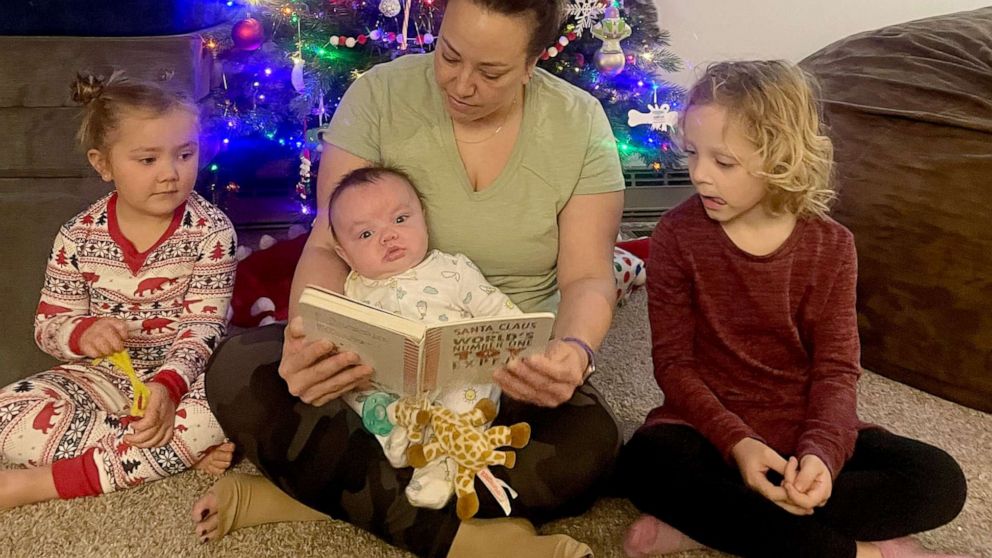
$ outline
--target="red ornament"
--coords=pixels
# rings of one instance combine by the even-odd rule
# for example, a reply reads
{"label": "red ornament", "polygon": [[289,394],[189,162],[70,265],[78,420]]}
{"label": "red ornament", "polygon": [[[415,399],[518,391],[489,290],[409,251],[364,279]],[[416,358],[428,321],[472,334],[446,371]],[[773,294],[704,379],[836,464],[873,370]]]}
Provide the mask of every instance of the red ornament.
{"label": "red ornament", "polygon": [[357,42],[361,45],[365,45],[367,41],[367,36],[363,34],[360,34],[357,38]]}
{"label": "red ornament", "polygon": [[262,44],[264,40],[264,30],[262,24],[256,19],[250,17],[235,24],[232,28],[231,34],[234,45],[241,50],[250,51],[258,49]]}

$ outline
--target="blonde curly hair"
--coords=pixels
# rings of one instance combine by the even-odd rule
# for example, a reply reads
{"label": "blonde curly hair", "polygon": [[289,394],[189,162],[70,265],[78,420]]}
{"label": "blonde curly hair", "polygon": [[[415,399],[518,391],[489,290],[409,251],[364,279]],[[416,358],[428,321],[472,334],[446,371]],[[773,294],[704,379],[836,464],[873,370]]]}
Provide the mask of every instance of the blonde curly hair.
{"label": "blonde curly hair", "polygon": [[737,61],[712,63],[689,91],[685,108],[680,116],[679,129],[684,130],[685,115],[692,106],[714,104],[727,110],[728,118],[755,147],[762,163],[760,170],[753,173],[767,181],[769,209],[776,214],[789,213],[799,216],[825,216],[836,195],[833,182],[833,144],[824,132],[816,99],[817,86],[814,79],[796,66],[781,60],[767,61]]}

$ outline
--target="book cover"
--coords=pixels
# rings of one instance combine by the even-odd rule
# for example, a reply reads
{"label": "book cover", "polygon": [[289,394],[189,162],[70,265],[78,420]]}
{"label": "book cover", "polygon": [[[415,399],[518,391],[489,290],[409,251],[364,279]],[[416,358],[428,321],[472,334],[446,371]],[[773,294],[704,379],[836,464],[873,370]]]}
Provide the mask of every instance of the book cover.
{"label": "book cover", "polygon": [[373,381],[378,389],[399,394],[412,394],[472,383],[487,383],[492,381],[492,372],[512,357],[541,353],[549,342],[555,314],[545,312],[499,317],[485,317],[435,324],[428,324],[389,313],[316,286],[307,286],[300,298],[300,311],[307,337],[331,339],[342,351],[354,351],[360,355],[363,362],[374,369]]}

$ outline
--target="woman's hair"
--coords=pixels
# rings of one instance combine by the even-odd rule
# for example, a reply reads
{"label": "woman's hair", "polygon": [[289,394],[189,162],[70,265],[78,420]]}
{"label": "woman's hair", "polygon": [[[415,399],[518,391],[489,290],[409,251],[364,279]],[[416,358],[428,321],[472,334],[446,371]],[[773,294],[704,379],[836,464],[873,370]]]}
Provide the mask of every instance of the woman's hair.
{"label": "woman's hair", "polygon": [[328,202],[328,222],[332,235],[335,235],[332,218],[335,204],[340,196],[346,191],[362,185],[374,183],[384,176],[391,175],[401,179],[408,184],[423,207],[423,202],[409,175],[399,168],[383,165],[377,166],[373,165],[356,169],[345,175],[339,182],[332,192]]}
{"label": "woman's hair", "polygon": [[197,105],[184,96],[167,90],[155,83],[127,78],[119,69],[106,79],[86,73],[78,73],[76,78],[70,85],[73,100],[84,105],[82,122],[77,133],[77,139],[84,150],[97,149],[102,150],[107,147],[108,136],[119,126],[122,114],[127,111],[144,113],[156,117],[175,109],[187,110],[196,115],[200,114]]}
{"label": "woman's hair", "polygon": [[527,47],[528,61],[541,55],[543,51],[557,41],[564,18],[564,13],[561,0],[469,0],[475,5],[495,13],[507,16],[532,17],[530,39]]}
{"label": "woman's hair", "polygon": [[767,180],[769,187],[769,207],[775,213],[789,212],[798,216],[825,216],[835,196],[832,179],[833,167],[833,144],[825,134],[819,116],[818,104],[814,97],[817,86],[815,80],[799,68],[785,61],[742,61],[711,64],[689,91],[685,108],[680,117],[680,129],[684,130],[685,115],[692,106],[713,104],[727,109],[728,123],[736,124],[743,135],[755,145],[763,167],[755,174]]}

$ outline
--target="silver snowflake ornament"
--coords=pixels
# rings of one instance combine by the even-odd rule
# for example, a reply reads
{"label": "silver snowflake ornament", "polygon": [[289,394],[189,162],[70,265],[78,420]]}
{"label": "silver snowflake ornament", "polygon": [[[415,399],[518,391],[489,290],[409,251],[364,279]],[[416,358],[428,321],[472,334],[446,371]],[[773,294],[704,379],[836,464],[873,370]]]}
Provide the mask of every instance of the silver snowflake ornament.
{"label": "silver snowflake ornament", "polygon": [[601,0],[569,0],[565,7],[565,12],[567,16],[574,18],[575,22],[574,27],[574,31],[577,35],[581,36],[586,29],[590,29],[604,13],[606,7]]}

